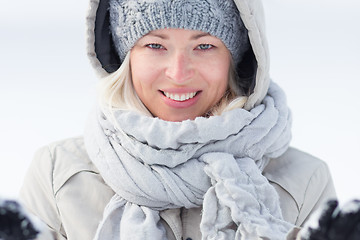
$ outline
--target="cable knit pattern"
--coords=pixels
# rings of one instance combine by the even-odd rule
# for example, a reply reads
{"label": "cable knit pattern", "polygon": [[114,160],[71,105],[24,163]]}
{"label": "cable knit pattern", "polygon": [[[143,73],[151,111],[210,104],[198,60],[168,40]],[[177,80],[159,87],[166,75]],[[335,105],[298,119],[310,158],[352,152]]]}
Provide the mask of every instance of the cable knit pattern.
{"label": "cable knit pattern", "polygon": [[227,112],[222,115],[205,118],[201,117],[181,122],[168,122],[125,111],[115,111],[115,125],[99,110],[90,120],[86,129],[85,140],[86,148],[91,159],[97,167],[105,181],[116,193],[105,209],[103,219],[99,226],[95,239],[166,239],[165,227],[160,224],[159,211],[171,208],[184,208],[203,207],[203,213],[200,228],[203,239],[272,239],[286,239],[286,234],[293,226],[283,220],[276,191],[261,173],[271,158],[280,156],[288,147],[291,136],[291,115],[287,107],[284,92],[272,82],[267,95],[261,104],[251,110],[237,109]]}
{"label": "cable knit pattern", "polygon": [[221,39],[232,54],[236,64],[240,61],[244,52],[249,48],[249,42],[246,29],[240,17],[239,12],[232,0],[224,0],[220,1],[216,0],[180,0],[165,1],[163,0],[138,0],[134,1],[122,0],[110,0],[110,18],[111,28],[115,45],[121,60],[123,60],[127,53],[134,45],[137,40],[151,31],[158,29],[171,28],[179,28],[203,31],[208,33]]}

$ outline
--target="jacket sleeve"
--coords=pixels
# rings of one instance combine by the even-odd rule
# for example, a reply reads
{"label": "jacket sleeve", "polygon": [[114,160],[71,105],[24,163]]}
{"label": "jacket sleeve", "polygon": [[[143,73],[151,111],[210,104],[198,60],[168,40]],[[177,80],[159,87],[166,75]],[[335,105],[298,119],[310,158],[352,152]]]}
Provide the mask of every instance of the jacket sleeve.
{"label": "jacket sleeve", "polygon": [[272,160],[268,165],[264,171],[264,174],[279,193],[281,207],[283,211],[284,219],[297,226],[289,233],[288,240],[296,239],[297,234],[300,229],[318,207],[331,199],[336,199],[336,195],[333,183],[329,169],[326,163],[309,154],[305,153],[294,148],[289,148],[288,151],[278,158]]}
{"label": "jacket sleeve", "polygon": [[48,147],[44,147],[37,151],[25,177],[24,182],[19,195],[20,201],[24,208],[44,223],[45,228],[43,233],[37,238],[38,240],[46,239],[63,240],[67,238],[62,233],[62,226],[60,220],[54,193],[53,182],[53,176],[54,162]]}
{"label": "jacket sleeve", "polygon": [[313,212],[319,208],[323,204],[329,200],[337,198],[332,178],[330,172],[326,163],[322,162],[314,172],[307,186],[302,206],[301,205],[300,210],[296,225],[301,226],[307,221]]}
{"label": "jacket sleeve", "polygon": [[306,189],[303,203],[300,209],[299,215],[295,225],[302,227],[296,227],[290,231],[287,237],[287,240],[301,240],[300,232],[305,223],[306,223],[315,211],[320,208],[321,205],[325,204],[328,200],[337,198],[333,182],[328,168],[325,163],[321,162],[321,163],[318,167],[314,172],[308,184]]}

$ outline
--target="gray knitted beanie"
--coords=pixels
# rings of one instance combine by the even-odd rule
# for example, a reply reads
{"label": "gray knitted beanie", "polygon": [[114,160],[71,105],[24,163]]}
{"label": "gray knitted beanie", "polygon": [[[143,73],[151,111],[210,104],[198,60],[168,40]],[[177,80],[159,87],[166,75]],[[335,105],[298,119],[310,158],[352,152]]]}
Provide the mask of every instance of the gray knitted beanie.
{"label": "gray knitted beanie", "polygon": [[151,31],[159,29],[170,28],[178,28],[203,31],[217,37],[222,41],[232,54],[235,65],[240,62],[244,53],[249,47],[249,43],[247,31],[241,19],[237,8],[232,0],[110,0],[110,27],[116,49],[122,62],[128,51],[133,47],[137,40]]}

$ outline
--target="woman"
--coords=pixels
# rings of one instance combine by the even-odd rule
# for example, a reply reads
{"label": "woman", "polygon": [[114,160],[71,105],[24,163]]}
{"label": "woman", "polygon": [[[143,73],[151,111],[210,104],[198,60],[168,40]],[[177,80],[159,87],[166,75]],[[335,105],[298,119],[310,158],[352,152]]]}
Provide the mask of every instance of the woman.
{"label": "woman", "polygon": [[262,6],[260,0],[136,0],[92,0],[88,17],[89,53],[92,64],[102,79],[99,88],[99,104],[91,115],[83,137],[69,139],[52,144],[38,151],[26,178],[21,193],[23,205],[46,224],[54,239],[273,239],[300,239],[299,229],[319,205],[336,196],[327,164],[309,155],[289,147],[291,118],[283,91],[269,79],[269,57],[264,27]]}

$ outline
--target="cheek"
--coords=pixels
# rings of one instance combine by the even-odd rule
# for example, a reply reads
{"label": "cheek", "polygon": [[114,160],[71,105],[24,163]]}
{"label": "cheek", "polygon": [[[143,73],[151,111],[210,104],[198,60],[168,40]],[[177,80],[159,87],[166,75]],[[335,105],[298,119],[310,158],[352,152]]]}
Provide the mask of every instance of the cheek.
{"label": "cheek", "polygon": [[135,89],[139,95],[141,95],[138,91],[141,91],[141,89],[146,87],[148,90],[150,85],[153,83],[156,78],[156,69],[155,69],[153,64],[152,64],[144,58],[140,57],[142,56],[133,55],[130,60],[131,72],[132,81]]}
{"label": "cheek", "polygon": [[207,76],[209,80],[208,85],[209,83],[209,88],[210,92],[208,93],[215,97],[213,97],[213,103],[211,104],[216,104],[217,102],[221,100],[228,88],[229,74],[230,62],[228,59],[224,58],[220,61],[218,61],[213,65],[211,67],[207,72]]}
{"label": "cheek", "polygon": [[214,88],[217,87],[219,92],[225,92],[228,86],[229,73],[230,65],[230,60],[227,58],[218,58],[217,61],[214,61],[207,65],[202,65],[208,67],[203,67],[202,71],[211,86],[212,85]]}

